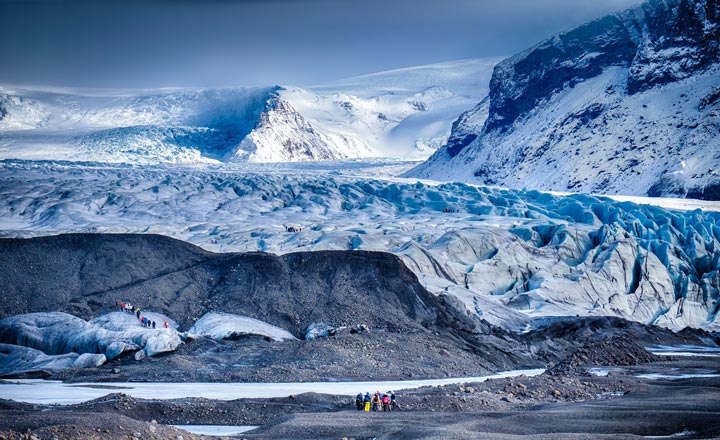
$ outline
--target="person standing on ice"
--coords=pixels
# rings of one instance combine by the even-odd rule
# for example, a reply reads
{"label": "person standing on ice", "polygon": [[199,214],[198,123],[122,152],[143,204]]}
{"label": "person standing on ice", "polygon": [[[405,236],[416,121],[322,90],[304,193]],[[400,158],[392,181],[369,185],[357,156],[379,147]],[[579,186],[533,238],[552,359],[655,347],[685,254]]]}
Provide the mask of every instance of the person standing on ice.
{"label": "person standing on ice", "polygon": [[369,412],[371,408],[371,397],[368,391],[365,395],[364,398],[364,410],[365,412]]}
{"label": "person standing on ice", "polygon": [[362,393],[360,393],[356,396],[355,400],[356,408],[359,412],[360,411],[363,409],[363,405],[364,401]]}
{"label": "person standing on ice", "polygon": [[163,327],[167,329],[169,326],[168,322],[165,320],[163,325],[165,326]]}
{"label": "person standing on ice", "polygon": [[136,307],[135,310],[137,318],[140,319],[140,308],[138,307]]}
{"label": "person standing on ice", "polygon": [[152,328],[155,329],[156,327],[156,322],[154,321],[152,321]]}

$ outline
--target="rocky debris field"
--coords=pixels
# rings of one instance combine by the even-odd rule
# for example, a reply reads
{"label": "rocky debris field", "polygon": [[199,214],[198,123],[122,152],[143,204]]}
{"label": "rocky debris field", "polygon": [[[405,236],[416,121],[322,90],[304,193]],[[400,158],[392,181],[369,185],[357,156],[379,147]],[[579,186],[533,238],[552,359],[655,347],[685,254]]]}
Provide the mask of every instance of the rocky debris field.
{"label": "rocky debris field", "polygon": [[354,410],[352,397],[315,394],[310,393],[270,399],[240,399],[232,401],[197,399],[149,400],[114,394],[78,405],[58,406],[27,405],[9,401],[0,401],[0,438],[23,438],[17,433],[30,433],[38,438],[75,438],[132,439],[135,432],[140,432],[144,438],[197,438],[161,425],[181,424],[262,425],[260,429],[242,435],[249,438],[467,438],[484,434],[493,438],[514,438],[518,435],[537,435],[563,431],[561,438],[634,438],[641,435],[669,435],[686,430],[695,433],[684,438],[711,438],[720,433],[720,393],[720,378],[689,379],[676,381],[650,381],[627,375],[602,377],[560,376],[545,374],[537,377],[520,377],[397,392],[400,409],[390,413],[362,413]]}
{"label": "rocky debris field", "polygon": [[[197,438],[164,425],[177,424],[260,425],[258,429],[242,435],[248,438],[463,438],[485,436],[496,438],[517,438],[522,435],[536,435],[540,438],[553,438],[549,433],[562,433],[558,438],[633,438],[646,435],[671,435],[684,432],[683,438],[712,438],[720,433],[720,377],[703,377],[669,380],[650,380],[637,377],[638,372],[659,371],[719,371],[717,359],[710,357],[655,357],[626,336],[614,336],[589,342],[581,346],[544,374],[532,377],[525,376],[410,390],[397,390],[399,409],[393,412],[365,414],[354,409],[353,397],[308,393],[268,399],[241,399],[226,401],[193,398],[171,399],[139,399],[117,392],[85,403],[70,405],[33,405],[0,400],[0,438],[76,438],[133,439],[136,432],[148,439]],[[599,377],[587,373],[591,366],[616,367],[608,375]]]}
{"label": "rocky debris field", "polygon": [[566,375],[571,373],[580,374],[588,374],[583,367],[589,365],[616,366],[629,366],[657,361],[661,358],[651,353],[626,336],[616,336],[605,339],[590,341],[578,349],[565,359],[549,370],[551,375]]}
{"label": "rocky debris field", "polygon": [[673,333],[665,329],[645,326],[615,318],[600,317],[596,318],[572,318],[523,335],[518,335],[487,326],[484,332],[464,335],[465,339],[457,339],[442,333],[422,331],[390,331],[377,329],[363,333],[340,333],[333,336],[309,340],[274,342],[254,336],[233,340],[215,340],[200,338],[185,343],[174,352],[137,360],[132,355],[114,360],[98,368],[71,369],[46,373],[43,377],[72,382],[94,381],[101,382],[117,382],[134,381],[141,377],[144,381],[167,382],[299,382],[345,380],[384,380],[479,376],[498,371],[526,368],[553,368],[558,371],[572,370],[573,374],[586,375],[581,365],[631,365],[659,360],[639,345],[660,345],[699,344],[699,337],[710,337],[702,332],[688,331]]}
{"label": "rocky debris field", "polygon": [[307,327],[314,322],[326,322],[337,326],[364,323],[387,329],[445,327],[453,318],[439,299],[423,288],[413,273],[394,255],[380,252],[346,251],[303,252],[278,256],[261,252],[214,254],[184,242],[157,235],[107,234],[69,234],[28,239],[0,239],[0,261],[6,269],[0,273],[0,298],[6,306],[0,310],[0,317],[34,312],[61,311],[85,318],[98,316],[115,308],[116,301],[128,301],[146,310],[169,316],[187,331],[204,313],[221,311],[259,319],[289,331],[298,338],[304,337]]}
{"label": "rocky debris field", "polygon": [[132,381],[139,377],[146,381],[169,382],[262,382],[266,381],[297,382],[340,380],[406,379],[436,377],[480,376],[495,371],[498,365],[507,365],[510,370],[517,363],[503,353],[490,351],[486,356],[479,356],[447,341],[438,335],[425,332],[412,332],[406,333],[380,331],[363,334],[355,334],[305,341],[271,342],[259,337],[216,341],[204,338],[188,342],[174,353],[146,358],[138,361],[131,357],[122,358],[97,368],[63,370],[47,377],[74,382],[89,381],[110,381],[115,382]]}
{"label": "rocky debris field", "polygon": [[132,440],[196,440],[209,437],[198,436],[170,426],[163,425],[153,421],[145,422],[117,414],[76,411],[67,412],[41,411],[30,409],[13,410],[3,409],[0,419],[0,440]]}

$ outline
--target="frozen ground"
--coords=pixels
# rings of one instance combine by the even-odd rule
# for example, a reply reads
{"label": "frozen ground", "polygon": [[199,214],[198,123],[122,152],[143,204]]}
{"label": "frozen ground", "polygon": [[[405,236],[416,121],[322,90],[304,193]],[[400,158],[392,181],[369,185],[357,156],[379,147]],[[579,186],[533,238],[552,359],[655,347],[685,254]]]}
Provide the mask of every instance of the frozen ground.
{"label": "frozen ground", "polygon": [[647,350],[656,355],[669,356],[700,357],[720,357],[720,347],[716,347],[692,345],[669,346],[660,345],[656,346],[645,347]]}
{"label": "frozen ground", "polygon": [[[525,190],[509,190],[456,183],[419,182],[405,179],[368,177],[383,169],[383,162],[361,162],[192,168],[136,167],[69,163],[0,161],[0,235],[10,238],[73,232],[113,232],[158,233],[182,239],[214,251],[263,251],[281,254],[300,250],[351,249],[388,251],[398,255],[430,291],[457,296],[471,311],[491,322],[519,331],[544,323],[539,318],[574,315],[610,315],[678,329],[688,326],[717,329],[720,246],[720,216],[716,202],[703,205],[706,210],[679,211],[598,196],[574,194],[563,196]],[[677,201],[638,199],[677,208]],[[389,163],[393,173],[401,165]]]}
{"label": "frozen ground", "polygon": [[174,399],[188,397],[198,397],[221,400],[232,400],[242,398],[262,398],[283,397],[311,392],[316,393],[354,396],[361,391],[414,389],[426,386],[436,386],[472,382],[481,382],[491,379],[525,376],[534,376],[544,373],[543,369],[503,371],[489,376],[405,381],[345,382],[270,383],[147,383],[143,382],[105,383],[89,383],[71,384],[55,381],[33,380],[17,380],[0,383],[0,399],[10,399],[20,402],[51,404],[71,404],[89,401],[113,392],[120,392],[137,398],[158,399]]}
{"label": "frozen ground", "polygon": [[212,436],[234,436],[257,428],[257,426],[216,425],[171,425],[175,427],[191,433]]}

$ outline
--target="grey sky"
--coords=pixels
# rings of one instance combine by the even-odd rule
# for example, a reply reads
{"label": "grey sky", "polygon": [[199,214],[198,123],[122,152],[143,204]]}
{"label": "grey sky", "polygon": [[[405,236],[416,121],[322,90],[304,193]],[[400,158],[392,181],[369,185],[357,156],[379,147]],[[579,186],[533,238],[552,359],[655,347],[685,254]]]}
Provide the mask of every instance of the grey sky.
{"label": "grey sky", "polygon": [[179,0],[131,1],[109,0],[0,0],[0,83],[104,87],[228,86],[284,84],[309,85],[372,72],[450,60],[513,54],[530,46],[550,35],[611,12],[637,4],[638,0],[322,0]]}

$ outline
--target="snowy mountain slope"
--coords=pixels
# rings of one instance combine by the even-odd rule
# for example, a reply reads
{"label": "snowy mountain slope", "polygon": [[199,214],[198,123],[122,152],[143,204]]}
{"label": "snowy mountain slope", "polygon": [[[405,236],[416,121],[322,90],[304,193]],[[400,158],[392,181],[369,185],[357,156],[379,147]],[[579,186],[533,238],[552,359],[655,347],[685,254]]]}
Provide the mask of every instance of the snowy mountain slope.
{"label": "snowy mountain slope", "polygon": [[[720,329],[720,217],[717,212],[678,211],[585,195],[558,196],[534,191],[503,190],[456,183],[432,185],[407,181],[387,181],[346,176],[336,171],[322,172],[316,170],[258,174],[218,168],[206,171],[160,167],[92,166],[62,163],[0,162],[0,228],[3,236],[49,235],[64,232],[155,232],[186,240],[215,251],[264,251],[282,254],[298,250],[354,249],[388,251],[398,255],[433,293],[450,295],[490,322],[518,330],[545,316],[607,315],[679,329],[687,326]],[[300,226],[301,232],[288,232],[289,226]]]}
{"label": "snowy mountain slope", "polygon": [[453,120],[472,103],[485,96],[491,71],[498,59],[481,59],[455,62],[376,74],[309,89],[289,86],[239,89],[127,91],[75,90],[32,88],[0,88],[0,158],[79,160],[142,164],[165,163],[272,162],[322,160],[386,156],[424,159],[446,140]]}
{"label": "snowy mountain slope", "polygon": [[493,74],[487,106],[488,116],[464,114],[465,122],[456,124],[450,142],[425,163],[410,172],[411,176],[495,184],[516,188],[528,187],[546,190],[720,199],[720,163],[720,16],[716,2],[701,0],[651,0],[634,9],[608,16],[551,38],[528,50],[498,64]]}
{"label": "snowy mountain slope", "polygon": [[[427,158],[433,151],[446,142],[453,121],[468,108],[487,95],[489,79],[495,66],[502,58],[483,58],[448,62],[377,73],[348,79],[310,88],[326,105],[320,106],[315,103],[307,108],[289,98],[295,105],[329,132],[354,133],[367,143],[379,156],[418,159]],[[323,124],[327,117],[312,111],[324,109],[333,115],[331,124]]]}
{"label": "snowy mountain slope", "polygon": [[[319,133],[280,96],[282,87],[253,89],[163,91],[138,95],[91,95],[37,92],[32,90],[19,90],[5,93],[6,115],[0,122],[0,143],[5,145],[3,157],[80,159],[100,161],[134,163],[179,163],[334,159],[346,157],[347,152],[336,151],[328,138]],[[57,153],[47,148],[58,147]],[[39,115],[30,119],[26,114]]]}

